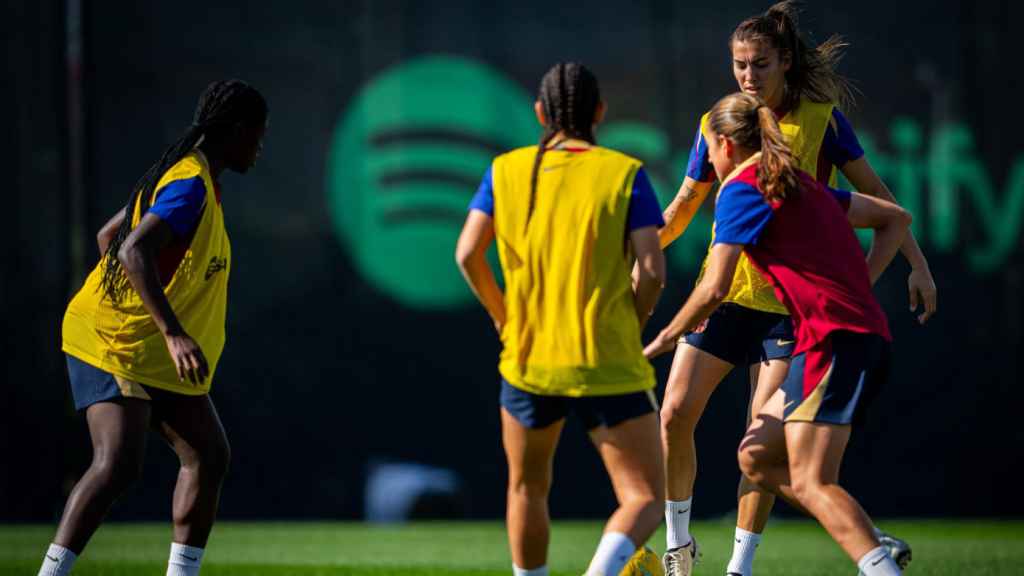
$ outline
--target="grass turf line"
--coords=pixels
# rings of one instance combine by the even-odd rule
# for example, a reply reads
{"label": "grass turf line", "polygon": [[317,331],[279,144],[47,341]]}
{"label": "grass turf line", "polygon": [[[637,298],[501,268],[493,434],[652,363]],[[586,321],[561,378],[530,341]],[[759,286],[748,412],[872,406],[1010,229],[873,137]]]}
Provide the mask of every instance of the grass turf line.
{"label": "grass turf line", "polygon": [[[491,522],[431,523],[385,526],[350,523],[221,523],[216,526],[203,563],[203,576],[280,575],[289,574],[375,576],[398,574],[410,575],[497,576],[511,573],[503,523]],[[880,522],[882,528],[911,542],[915,552],[908,574],[949,575],[999,575],[1017,573],[1024,564],[1024,522],[979,522],[929,520]],[[103,525],[72,572],[82,576],[114,576],[164,573],[171,535],[169,524],[113,524]],[[818,525],[805,521],[772,521],[754,562],[758,576],[856,574],[856,569]],[[582,575],[603,528],[600,522],[556,522],[553,527],[549,565],[553,576]],[[35,574],[53,532],[54,526],[0,525],[0,574]],[[692,530],[699,540],[705,559],[695,574],[722,574],[731,552],[733,526],[728,522],[694,522]],[[664,550],[664,531],[658,531],[649,544],[659,553]]]}

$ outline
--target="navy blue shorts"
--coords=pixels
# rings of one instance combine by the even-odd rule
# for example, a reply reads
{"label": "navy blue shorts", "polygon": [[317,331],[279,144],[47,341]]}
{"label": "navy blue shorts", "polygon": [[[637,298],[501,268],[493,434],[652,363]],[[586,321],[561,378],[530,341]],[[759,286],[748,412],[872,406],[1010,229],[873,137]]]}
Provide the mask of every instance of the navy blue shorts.
{"label": "navy blue shorts", "polygon": [[789,316],[750,309],[734,303],[724,303],[716,309],[708,319],[701,331],[688,333],[680,340],[735,366],[747,366],[768,360],[791,357],[795,346],[795,339],[791,320]]}
{"label": "navy blue shorts", "polygon": [[862,423],[867,407],[886,381],[889,369],[890,344],[879,335],[836,331],[812,348],[794,356],[786,379],[781,386],[785,396],[784,422],[816,422],[842,425]]}
{"label": "navy blue shorts", "polygon": [[500,404],[526,428],[535,429],[545,428],[554,423],[565,418],[571,413],[576,413],[587,431],[602,426],[611,428],[628,420],[658,411],[657,401],[652,390],[617,395],[605,396],[571,397],[538,395],[518,389],[502,378],[500,397]]}
{"label": "navy blue shorts", "polygon": [[122,379],[84,362],[73,356],[66,354],[67,364],[73,399],[77,410],[83,410],[94,403],[129,397],[150,400],[150,396],[141,384]]}

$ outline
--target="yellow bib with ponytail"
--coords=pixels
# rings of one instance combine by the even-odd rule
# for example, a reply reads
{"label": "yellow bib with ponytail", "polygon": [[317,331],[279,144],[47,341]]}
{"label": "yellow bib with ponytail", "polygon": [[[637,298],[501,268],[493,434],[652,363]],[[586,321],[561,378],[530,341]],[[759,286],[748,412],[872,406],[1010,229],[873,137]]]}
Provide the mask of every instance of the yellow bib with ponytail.
{"label": "yellow bib with ponytail", "polygon": [[501,334],[503,348],[498,369],[512,386],[535,394],[576,397],[625,394],[654,388],[654,370],[643,355],[626,251],[629,203],[634,179],[641,165],[640,161],[614,151],[596,146],[581,152],[550,150],[543,155],[530,216],[530,179],[538,148],[532,145],[497,157],[492,164],[495,236],[505,284],[506,321]]}
{"label": "yellow bib with ponytail", "polygon": [[[818,174],[818,161],[825,132],[832,122],[833,103],[822,104],[802,98],[797,108],[784,116],[779,122],[780,129],[798,162],[798,166],[801,170],[813,175]],[[788,315],[787,308],[777,300],[773,289],[743,253],[738,262],[731,289],[725,300],[755,310]],[[701,120],[701,130],[705,139],[710,138],[709,120],[710,112],[704,115]],[[835,167],[832,166],[828,185],[835,187],[837,178]],[[708,264],[707,256],[702,265],[698,283],[703,276]],[[715,232],[713,227],[711,245],[713,246]]]}
{"label": "yellow bib with ponytail", "polygon": [[[105,257],[89,275],[83,287],[68,305],[63,322],[63,351],[101,370],[131,381],[186,395],[200,395],[208,392],[225,340],[227,288],[231,257],[222,209],[217,199],[208,164],[200,152],[193,151],[167,171],[160,179],[151,198],[150,206],[165,185],[173,181],[201,177],[206,191],[205,204],[192,240],[173,276],[164,290],[171,307],[187,334],[198,343],[209,364],[210,376],[199,385],[179,381],[174,364],[167,350],[163,335],[157,328],[137,293],[129,289],[122,302],[115,305],[102,291],[101,286]],[[141,221],[140,206],[137,201],[132,216],[133,228]]]}

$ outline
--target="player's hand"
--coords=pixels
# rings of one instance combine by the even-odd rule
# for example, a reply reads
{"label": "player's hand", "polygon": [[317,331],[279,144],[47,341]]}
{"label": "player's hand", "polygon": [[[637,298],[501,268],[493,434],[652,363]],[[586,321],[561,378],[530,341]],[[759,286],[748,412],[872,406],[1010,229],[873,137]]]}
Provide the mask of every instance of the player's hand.
{"label": "player's hand", "polygon": [[185,332],[171,334],[165,334],[165,340],[168,350],[173,361],[180,381],[184,382],[186,378],[194,385],[198,385],[209,376],[209,369],[207,361],[198,344]]}
{"label": "player's hand", "polygon": [[917,312],[919,305],[923,305],[923,312],[918,315],[918,322],[923,325],[936,311],[937,290],[936,285],[929,269],[925,267],[912,270],[908,278],[909,300],[909,308],[911,312]]}
{"label": "player's hand", "polygon": [[677,342],[677,338],[671,338],[666,336],[664,332],[660,332],[657,337],[646,346],[643,351],[644,356],[649,360],[654,358],[664,353],[669,352],[675,349]]}

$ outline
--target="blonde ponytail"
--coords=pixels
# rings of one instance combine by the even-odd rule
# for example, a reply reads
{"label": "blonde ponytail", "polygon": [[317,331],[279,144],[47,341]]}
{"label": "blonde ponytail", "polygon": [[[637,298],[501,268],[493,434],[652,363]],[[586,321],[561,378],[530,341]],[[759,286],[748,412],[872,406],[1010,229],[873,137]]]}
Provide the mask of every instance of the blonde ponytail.
{"label": "blonde ponytail", "polygon": [[797,163],[789,147],[786,143],[772,111],[765,105],[760,103],[756,110],[761,140],[760,144],[761,156],[758,167],[758,186],[768,201],[773,202],[783,199],[799,190],[799,178],[797,172]]}
{"label": "blonde ponytail", "polygon": [[768,201],[773,202],[798,193],[800,186],[797,162],[784,138],[771,109],[755,96],[738,92],[722,98],[712,109],[709,116],[709,128],[716,134],[724,136],[743,148],[753,151],[760,151],[762,155],[758,167],[758,187]]}

